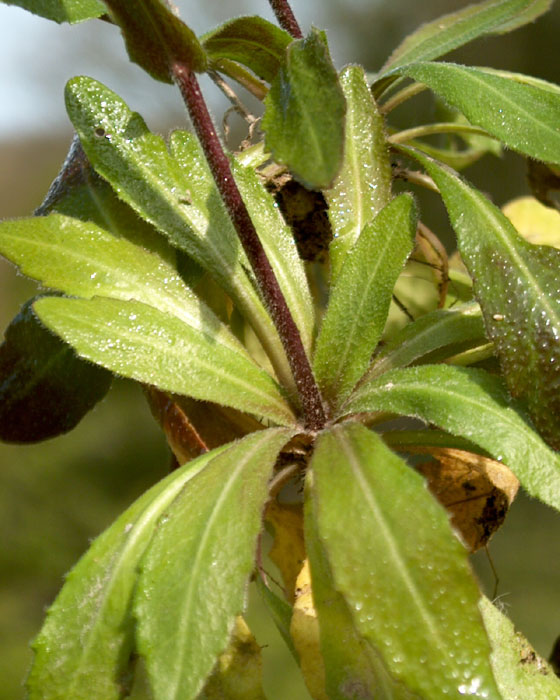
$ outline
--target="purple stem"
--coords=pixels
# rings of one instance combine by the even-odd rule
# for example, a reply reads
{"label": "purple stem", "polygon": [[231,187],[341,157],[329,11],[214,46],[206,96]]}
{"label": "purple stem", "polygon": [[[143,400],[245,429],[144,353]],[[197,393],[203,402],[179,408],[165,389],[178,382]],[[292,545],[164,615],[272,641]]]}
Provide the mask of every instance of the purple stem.
{"label": "purple stem", "polygon": [[288,0],[269,0],[272,9],[281,27],[286,31],[292,35],[295,39],[299,39],[303,38],[303,34],[290,6]]}
{"label": "purple stem", "polygon": [[182,63],[175,62],[170,65],[172,74],[180,90],[219,191],[252,267],[263,299],[277,329],[289,362],[304,411],[306,428],[314,431],[324,428],[326,418],[320,393],[311,369],[300,335],[261,242],[233,177],[229,161],[218,137],[194,72]]}

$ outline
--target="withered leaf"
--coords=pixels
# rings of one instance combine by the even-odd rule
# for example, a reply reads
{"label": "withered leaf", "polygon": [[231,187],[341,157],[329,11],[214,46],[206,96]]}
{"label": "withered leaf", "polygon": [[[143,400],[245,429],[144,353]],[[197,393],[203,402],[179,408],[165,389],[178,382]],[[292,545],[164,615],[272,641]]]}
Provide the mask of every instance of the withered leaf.
{"label": "withered leaf", "polygon": [[168,443],[179,464],[183,464],[210,450],[265,427],[252,417],[237,410],[204,401],[198,401],[189,397],[169,395],[153,387],[146,387],[145,392],[153,415],[165,433]]}
{"label": "withered leaf", "polygon": [[[466,451],[450,448],[438,448],[432,447],[428,450],[436,459],[416,467],[426,478],[430,489],[434,495],[450,513],[452,524],[459,533],[470,551],[474,552],[486,545],[490,538],[503,522],[508,509],[516,495],[519,485],[519,481],[506,465],[492,459]],[[421,448],[414,451],[428,451]]]}

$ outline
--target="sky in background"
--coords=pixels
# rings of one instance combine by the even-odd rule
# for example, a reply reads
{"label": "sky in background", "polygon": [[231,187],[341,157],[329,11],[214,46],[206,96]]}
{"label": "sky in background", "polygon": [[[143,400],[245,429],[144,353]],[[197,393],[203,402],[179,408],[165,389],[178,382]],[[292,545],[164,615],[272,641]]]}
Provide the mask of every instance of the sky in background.
{"label": "sky in background", "polygon": [[[7,139],[17,134],[23,135],[38,131],[58,131],[69,129],[63,102],[63,91],[66,81],[74,75],[85,74],[100,80],[120,94],[133,108],[141,112],[148,122],[159,122],[166,116],[184,113],[173,87],[156,83],[127,59],[118,30],[105,22],[91,21],[78,25],[58,24],[35,16],[17,7],[0,4],[0,139]],[[274,22],[267,0],[211,0],[201,3],[196,0],[184,0],[176,3],[184,20],[198,33],[202,33],[234,15],[258,14]],[[322,0],[301,0],[293,5],[304,30],[313,23],[329,31],[329,3]],[[344,37],[330,30],[331,48],[335,61],[339,64],[351,59],[351,53],[345,60]],[[380,0],[344,0],[346,7],[356,10],[366,2],[373,6]]]}

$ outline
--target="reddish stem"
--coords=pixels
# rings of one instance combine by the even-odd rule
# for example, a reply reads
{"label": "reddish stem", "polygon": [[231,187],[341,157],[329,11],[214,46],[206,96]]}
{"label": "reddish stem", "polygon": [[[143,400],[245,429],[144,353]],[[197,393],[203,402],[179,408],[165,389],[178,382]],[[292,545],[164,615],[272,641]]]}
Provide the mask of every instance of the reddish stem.
{"label": "reddish stem", "polygon": [[299,39],[303,38],[303,34],[290,6],[288,0],[269,0],[272,9],[281,27],[286,31],[292,35],[295,39]]}
{"label": "reddish stem", "polygon": [[310,430],[319,430],[324,427],[326,420],[320,393],[314,378],[300,335],[261,242],[233,177],[229,161],[218,137],[194,72],[182,63],[173,63],[170,69],[180,90],[219,191],[252,267],[262,296],[277,329],[289,362],[300,397],[305,416],[306,428]]}

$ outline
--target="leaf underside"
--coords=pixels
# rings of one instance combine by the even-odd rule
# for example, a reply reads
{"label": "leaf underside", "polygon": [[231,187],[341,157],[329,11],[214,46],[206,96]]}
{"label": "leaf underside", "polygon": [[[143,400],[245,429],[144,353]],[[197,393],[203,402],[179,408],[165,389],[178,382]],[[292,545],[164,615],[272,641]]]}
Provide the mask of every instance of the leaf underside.
{"label": "leaf underside", "polygon": [[107,12],[104,4],[98,0],[2,0],[3,4],[14,5],[20,7],[34,14],[54,21],[58,23],[68,22],[72,24],[99,17]]}
{"label": "leaf underside", "polygon": [[7,328],[4,342],[0,347],[0,439],[7,442],[26,443],[39,441],[54,437],[73,429],[83,417],[108,391],[112,378],[111,373],[76,356],[75,352],[41,324],[32,311],[33,298],[23,306],[21,311]]}
{"label": "leaf underside", "polygon": [[340,168],[343,154],[345,101],[336,72],[323,39],[319,32],[314,30],[307,38],[292,42],[287,50],[285,63],[278,73],[265,100],[265,112],[262,122],[266,146],[277,162],[286,165],[296,179],[309,189],[323,189],[331,186]]}

